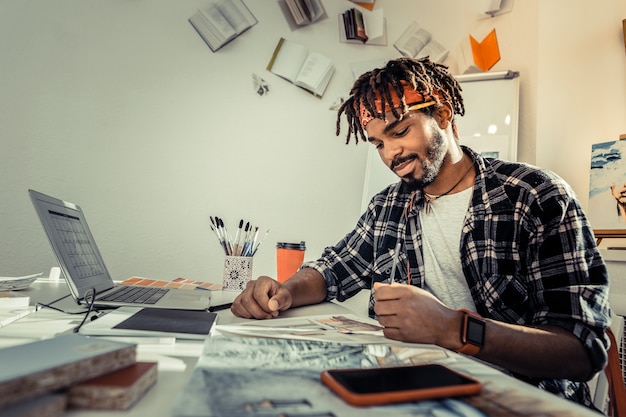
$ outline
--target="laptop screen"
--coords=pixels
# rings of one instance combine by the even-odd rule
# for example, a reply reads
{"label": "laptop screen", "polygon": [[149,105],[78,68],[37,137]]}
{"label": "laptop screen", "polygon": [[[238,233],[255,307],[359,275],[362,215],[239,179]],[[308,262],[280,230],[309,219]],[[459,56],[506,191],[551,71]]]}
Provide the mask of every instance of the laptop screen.
{"label": "laptop screen", "polygon": [[92,287],[98,293],[113,287],[113,282],[108,272],[80,207],[74,204],[51,197],[33,190],[28,191],[61,268],[74,296],[78,299],[82,299],[87,291]]}

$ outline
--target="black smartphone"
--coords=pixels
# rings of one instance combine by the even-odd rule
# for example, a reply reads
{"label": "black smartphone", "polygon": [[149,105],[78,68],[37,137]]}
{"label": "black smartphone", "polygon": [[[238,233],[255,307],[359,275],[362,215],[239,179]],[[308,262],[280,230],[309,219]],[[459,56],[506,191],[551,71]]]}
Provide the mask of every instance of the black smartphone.
{"label": "black smartphone", "polygon": [[383,404],[414,401],[437,398],[471,395],[481,392],[482,388],[480,381],[440,364],[425,364],[393,367],[334,369],[326,370],[321,373],[321,381],[349,404],[359,406],[378,405]]}

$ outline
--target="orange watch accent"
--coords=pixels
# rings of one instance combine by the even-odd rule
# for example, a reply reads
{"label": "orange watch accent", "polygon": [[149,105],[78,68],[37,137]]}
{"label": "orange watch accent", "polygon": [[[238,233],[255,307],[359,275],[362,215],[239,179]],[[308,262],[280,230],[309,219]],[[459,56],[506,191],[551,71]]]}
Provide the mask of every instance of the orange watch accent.
{"label": "orange watch accent", "polygon": [[484,345],[485,337],[485,332],[486,322],[481,316],[476,313],[466,309],[458,309],[464,314],[462,319],[460,335],[463,345],[457,352],[473,356],[477,354]]}

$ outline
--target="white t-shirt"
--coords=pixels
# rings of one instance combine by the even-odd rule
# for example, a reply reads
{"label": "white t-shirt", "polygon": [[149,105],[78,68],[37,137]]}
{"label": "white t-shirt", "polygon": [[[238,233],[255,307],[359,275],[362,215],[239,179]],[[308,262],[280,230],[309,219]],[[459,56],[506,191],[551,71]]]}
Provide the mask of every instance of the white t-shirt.
{"label": "white t-shirt", "polygon": [[462,270],[460,258],[460,237],[465,216],[467,212],[473,188],[471,187],[458,193],[443,196],[429,203],[430,207],[427,214],[424,209],[420,216],[422,229],[424,266],[425,270],[424,289],[430,292],[450,308],[465,308],[473,311],[477,311]]}

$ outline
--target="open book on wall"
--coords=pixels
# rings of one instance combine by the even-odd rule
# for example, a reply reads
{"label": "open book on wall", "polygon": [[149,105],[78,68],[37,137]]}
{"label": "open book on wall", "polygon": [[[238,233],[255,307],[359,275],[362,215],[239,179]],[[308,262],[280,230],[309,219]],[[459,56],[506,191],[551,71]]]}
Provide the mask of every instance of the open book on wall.
{"label": "open book on wall", "polygon": [[267,69],[271,72],[312,93],[318,97],[322,97],[335,71],[335,67],[330,59],[322,54],[317,52],[310,51],[303,45],[281,38],[278,43],[268,64]]}
{"label": "open book on wall", "polygon": [[210,48],[214,52],[218,50],[247,30],[258,23],[255,17],[241,0],[218,0],[213,3],[205,7],[200,9],[188,19],[190,23],[200,36]]}
{"label": "open book on wall", "polygon": [[361,11],[355,8],[352,8],[339,15],[339,33],[340,41],[346,43],[354,43],[370,45],[378,45],[383,46],[387,45],[386,27],[386,23],[384,18],[383,9],[379,9],[372,11]]}
{"label": "open book on wall", "polygon": [[441,63],[447,56],[449,51],[441,44],[433,39],[430,32],[420,27],[415,20],[409,26],[402,34],[394,44],[394,46],[402,55],[414,58],[430,57],[430,61]]}
{"label": "open book on wall", "polygon": [[491,69],[500,59],[500,53],[495,29],[492,29],[490,33],[480,42],[470,35],[460,43],[457,49],[457,56],[459,71],[461,74],[481,72],[485,72]]}
{"label": "open book on wall", "polygon": [[318,21],[322,20],[327,17],[327,15],[321,0],[279,0],[279,4],[291,28],[294,29],[298,27],[309,25]]}

